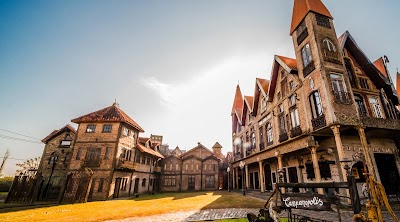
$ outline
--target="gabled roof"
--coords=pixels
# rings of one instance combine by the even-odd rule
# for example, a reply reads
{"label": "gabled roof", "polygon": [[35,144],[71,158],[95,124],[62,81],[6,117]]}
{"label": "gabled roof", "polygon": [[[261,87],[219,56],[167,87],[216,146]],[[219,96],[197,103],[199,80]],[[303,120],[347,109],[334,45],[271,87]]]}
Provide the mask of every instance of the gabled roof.
{"label": "gabled roof", "polygon": [[384,61],[382,57],[381,57],[378,59],[373,63],[376,68],[381,72],[381,75],[382,73],[384,77],[388,78],[388,74],[385,67]]}
{"label": "gabled roof", "polygon": [[256,79],[256,83],[257,83],[264,94],[264,96],[267,96],[268,90],[270,85],[270,81],[265,79],[257,78]]}
{"label": "gabled roof", "polygon": [[185,157],[192,156],[191,153],[192,153],[196,150],[198,149],[202,149],[209,153],[209,154],[213,155],[213,152],[211,151],[203,145],[200,142],[197,146],[189,150],[184,153],[183,153],[181,157],[183,158]]}
{"label": "gabled roof", "polygon": [[296,59],[286,57],[277,55],[275,57],[277,62],[289,73],[297,73],[297,64]]}
{"label": "gabled roof", "polygon": [[171,152],[172,155],[176,155],[179,156],[183,153],[178,146]]}
{"label": "gabled roof", "polygon": [[222,148],[222,147],[217,141],[213,146],[212,148]]}
{"label": "gabled roof", "polygon": [[160,158],[164,158],[164,156],[160,153],[151,149],[146,147],[143,145],[139,143],[138,144],[137,148],[142,152],[155,156]]}
{"label": "gabled roof", "polygon": [[268,80],[263,79],[259,78],[256,78],[256,82],[255,86],[253,108],[253,114],[256,116],[258,113],[258,107],[260,95],[260,91],[263,95],[263,97],[267,98],[268,88],[269,90],[270,81]]}
{"label": "gabled roof", "polygon": [[279,67],[282,66],[287,72],[292,73],[292,74],[297,73],[297,66],[295,70],[296,63],[297,65],[296,60],[286,57],[275,55],[274,58],[271,74],[271,80],[268,93],[268,100],[270,103],[273,99],[276,87],[278,76]]}
{"label": "gabled roof", "polygon": [[239,85],[237,85],[235,94],[234,101],[231,114],[235,113],[233,112],[240,113],[243,108],[243,98]]}
{"label": "gabled roof", "polygon": [[150,138],[144,137],[138,137],[139,141],[139,142],[145,144],[148,140],[149,142]]}
{"label": "gabled roof", "polygon": [[70,121],[77,123],[81,123],[100,122],[122,122],[126,123],[141,132],[145,131],[133,120],[125,113],[120,109],[116,103],[113,104],[113,105],[97,111],[90,113],[74,119]]}
{"label": "gabled roof", "polygon": [[42,142],[46,144],[49,141],[55,137],[59,135],[64,132],[73,132],[71,133],[76,134],[76,130],[71,126],[68,124],[61,128],[62,129],[52,131],[51,133],[42,140]]}
{"label": "gabled roof", "polygon": [[322,0],[294,0],[294,4],[293,9],[291,26],[290,31],[291,35],[294,31],[300,24],[309,12],[314,12],[323,15],[332,19],[334,19],[333,18],[329,11],[321,1]]}
{"label": "gabled roof", "polygon": [[253,109],[253,105],[254,97],[250,96],[244,96],[246,104],[248,107],[251,112]]}
{"label": "gabled roof", "polygon": [[353,57],[356,61],[364,70],[366,74],[373,83],[379,88],[383,88],[387,96],[393,103],[395,105],[399,104],[399,99],[392,83],[385,78],[375,65],[372,63],[366,55],[360,48],[354,39],[347,30],[343,35],[343,41],[341,45],[341,51],[343,51],[345,47],[347,50]]}

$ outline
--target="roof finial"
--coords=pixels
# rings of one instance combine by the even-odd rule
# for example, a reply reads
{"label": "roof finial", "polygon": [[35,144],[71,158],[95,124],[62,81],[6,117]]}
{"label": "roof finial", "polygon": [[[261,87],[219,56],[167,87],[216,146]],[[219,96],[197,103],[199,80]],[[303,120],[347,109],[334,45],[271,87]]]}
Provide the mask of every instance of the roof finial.
{"label": "roof finial", "polygon": [[113,106],[117,106],[118,107],[119,106],[116,100],[116,98],[113,104]]}

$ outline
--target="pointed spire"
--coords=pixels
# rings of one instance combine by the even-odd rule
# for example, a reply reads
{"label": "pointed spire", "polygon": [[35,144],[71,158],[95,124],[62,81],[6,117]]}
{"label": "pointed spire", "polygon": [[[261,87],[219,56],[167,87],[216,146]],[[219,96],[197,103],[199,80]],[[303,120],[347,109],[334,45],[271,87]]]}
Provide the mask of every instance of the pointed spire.
{"label": "pointed spire", "polygon": [[310,11],[326,16],[332,19],[334,19],[333,18],[329,11],[321,1],[322,0],[294,0],[294,4],[292,16],[292,21],[290,31],[291,35],[294,31],[300,24],[306,16]]}
{"label": "pointed spire", "polygon": [[397,95],[400,96],[400,74],[398,70],[397,69],[396,80],[396,85]]}
{"label": "pointed spire", "polygon": [[239,83],[236,88],[235,96],[233,105],[231,114],[233,114],[235,110],[242,110],[243,108],[243,102],[244,102],[242,94],[240,88]]}

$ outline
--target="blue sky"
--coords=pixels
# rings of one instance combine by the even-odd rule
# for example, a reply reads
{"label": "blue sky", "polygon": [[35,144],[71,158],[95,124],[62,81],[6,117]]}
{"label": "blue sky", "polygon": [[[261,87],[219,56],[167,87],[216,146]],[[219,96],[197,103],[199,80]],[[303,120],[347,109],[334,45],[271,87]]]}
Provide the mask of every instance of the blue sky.
{"label": "blue sky", "polygon": [[[10,1],[0,0],[0,129],[7,130],[42,139],[54,129],[60,128],[78,116],[109,106],[116,99],[122,109],[145,129],[144,137],[152,133],[164,135],[164,140],[172,149],[177,145],[183,149],[190,149],[200,141],[210,148],[217,140],[224,148],[225,153],[231,148],[231,125],[230,110],[232,105],[235,87],[239,80],[243,94],[252,95],[256,77],[269,78],[274,54],[294,57],[292,41],[289,32],[293,0],[213,1],[88,1]],[[324,0],[325,4],[333,16],[337,35],[349,30],[361,48],[372,61],[386,54],[390,58],[389,69],[393,77],[400,62],[399,38],[400,2],[393,0],[380,1],[364,0]],[[13,159],[8,160],[4,173],[13,174],[17,160],[41,156],[44,144],[22,142],[0,138],[0,158],[8,147]],[[20,137],[1,130],[0,135]]]}

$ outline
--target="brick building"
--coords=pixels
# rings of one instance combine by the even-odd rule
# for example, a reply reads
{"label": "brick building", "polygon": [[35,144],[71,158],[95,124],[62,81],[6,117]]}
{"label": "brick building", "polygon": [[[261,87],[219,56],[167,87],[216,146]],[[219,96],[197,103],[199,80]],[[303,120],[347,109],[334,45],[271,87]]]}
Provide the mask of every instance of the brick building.
{"label": "brick building", "polygon": [[220,176],[219,172],[226,170],[226,166],[225,169],[223,163],[225,159],[221,152],[222,146],[217,142],[213,147],[213,152],[200,143],[195,147],[185,152],[184,152],[177,146],[162,162],[161,186],[161,191],[177,191],[200,190],[215,190],[219,188],[221,182],[224,178]]}
{"label": "brick building", "polygon": [[[383,57],[371,62],[347,31],[337,39],[332,15],[320,0],[294,0],[292,19],[290,30],[295,52],[295,59],[276,55],[273,60],[272,72],[269,80],[257,78],[255,82],[254,95],[244,97],[237,85],[232,111],[232,140],[233,146],[232,175],[233,187],[237,189],[245,188],[264,191],[273,189],[279,178],[286,182],[319,182],[346,181],[345,161],[350,161],[351,171],[359,184],[364,183],[362,150],[367,150],[372,158],[368,165],[374,168],[369,169],[390,193],[390,187],[400,185],[399,171],[400,167],[399,151],[400,147],[400,138],[399,102],[400,77],[397,73],[397,94],[386,66],[387,58]],[[319,189],[319,193],[331,191]],[[240,169],[240,162],[244,163],[244,167]]]}

